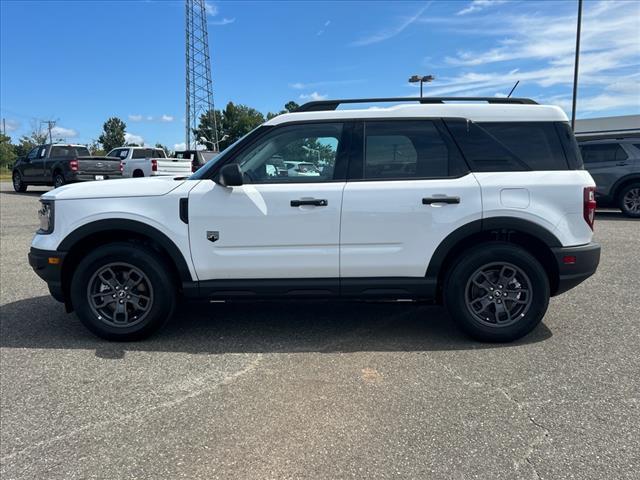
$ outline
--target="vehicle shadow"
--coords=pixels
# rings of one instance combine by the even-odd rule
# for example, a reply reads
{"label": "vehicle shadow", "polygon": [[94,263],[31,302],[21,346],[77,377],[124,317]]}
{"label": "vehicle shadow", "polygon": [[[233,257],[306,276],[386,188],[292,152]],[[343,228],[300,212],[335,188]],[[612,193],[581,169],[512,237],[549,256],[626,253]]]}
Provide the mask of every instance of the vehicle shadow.
{"label": "vehicle shadow", "polygon": [[453,325],[444,308],[429,305],[398,303],[338,302],[266,302],[214,304],[184,303],[176,316],[163,330],[148,340],[131,343],[108,342],[93,336],[81,324],[75,315],[64,313],[64,307],[46,295],[10,303],[0,307],[0,348],[95,349],[97,356],[107,358],[123,358],[126,351],[169,352],[182,352],[198,354],[319,352],[324,353],[372,351],[432,351],[498,348],[512,348],[545,340],[553,335],[543,323],[526,337],[517,342],[506,344],[479,343],[466,337]]}

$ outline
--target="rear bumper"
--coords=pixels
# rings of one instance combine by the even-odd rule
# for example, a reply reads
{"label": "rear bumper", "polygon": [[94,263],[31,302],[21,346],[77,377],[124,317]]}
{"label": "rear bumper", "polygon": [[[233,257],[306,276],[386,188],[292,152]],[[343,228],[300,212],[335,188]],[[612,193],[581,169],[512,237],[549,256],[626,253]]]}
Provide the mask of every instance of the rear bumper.
{"label": "rear bumper", "polygon": [[555,257],[558,267],[559,276],[557,290],[552,294],[557,295],[565,292],[581,283],[589,277],[594,274],[598,266],[600,258],[601,248],[599,244],[593,242],[588,244],[575,247],[567,247],[553,248],[552,251]]}
{"label": "rear bumper", "polygon": [[[62,266],[65,254],[57,251],[44,250],[31,248],[28,257],[29,263],[35,273],[47,283],[51,295],[57,300],[61,302],[65,302],[62,285]],[[58,263],[50,263],[49,259],[58,258]]]}
{"label": "rear bumper", "polygon": [[120,172],[115,173],[109,172],[102,173],[98,172],[94,173],[79,172],[68,172],[65,179],[68,182],[92,181],[96,180],[96,176],[102,176],[104,180],[108,180],[124,178]]}

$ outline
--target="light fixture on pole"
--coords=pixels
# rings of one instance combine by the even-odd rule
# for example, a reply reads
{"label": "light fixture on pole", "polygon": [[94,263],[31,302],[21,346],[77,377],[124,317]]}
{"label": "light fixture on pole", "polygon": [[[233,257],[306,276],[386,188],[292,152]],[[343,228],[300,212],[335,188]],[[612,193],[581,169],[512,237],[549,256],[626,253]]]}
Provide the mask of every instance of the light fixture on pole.
{"label": "light fixture on pole", "polygon": [[414,75],[410,77],[408,81],[411,83],[420,83],[420,98],[424,97],[423,96],[423,83],[427,83],[432,82],[436,78],[432,75],[428,75],[422,76],[418,75]]}

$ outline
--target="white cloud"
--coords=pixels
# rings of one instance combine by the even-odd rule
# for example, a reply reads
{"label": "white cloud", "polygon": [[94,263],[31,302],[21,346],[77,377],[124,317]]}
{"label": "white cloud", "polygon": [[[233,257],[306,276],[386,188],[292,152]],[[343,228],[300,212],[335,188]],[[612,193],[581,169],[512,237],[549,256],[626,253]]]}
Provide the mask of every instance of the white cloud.
{"label": "white cloud", "polygon": [[125,142],[128,143],[135,143],[135,144],[144,146],[145,142],[143,137],[138,135],[127,133],[125,133]]}
{"label": "white cloud", "polygon": [[130,121],[137,122],[142,121],[143,117],[142,115],[138,114],[130,114],[129,113],[128,118]]}
{"label": "white cloud", "polygon": [[[508,93],[518,79],[521,83],[514,94],[533,85],[538,87],[537,100],[555,102],[570,112],[570,97],[573,80],[575,45],[575,12],[563,13],[555,11],[551,14],[530,13],[515,16],[503,14],[498,18],[493,15],[476,16],[472,19],[461,17],[442,19],[432,18],[419,20],[423,22],[443,25],[445,29],[461,31],[467,27],[481,29],[485,36],[501,35],[495,42],[484,50],[467,50],[445,60],[450,65],[462,71],[455,75],[441,78],[427,89],[428,95],[491,95]],[[578,113],[633,106],[640,109],[640,49],[638,45],[638,32],[640,28],[639,8],[637,2],[588,2],[583,13],[578,99]]]}
{"label": "white cloud", "polygon": [[332,21],[328,20],[324,23],[324,27],[328,27],[331,23],[331,22]]}
{"label": "white cloud", "polygon": [[302,100],[307,100],[312,101],[323,100],[327,98],[327,94],[319,94],[319,93],[315,91],[309,94],[300,94],[299,98]]}
{"label": "white cloud", "polygon": [[361,38],[351,43],[352,46],[366,46],[384,41],[394,37],[402,32],[416,21],[426,10],[433,2],[429,1],[419,9],[417,13],[405,20],[400,24],[390,28],[388,28],[377,33],[366,37]]}
{"label": "white cloud", "polygon": [[77,130],[58,126],[52,127],[51,133],[54,138],[73,138],[78,136]]}
{"label": "white cloud", "polygon": [[21,124],[17,120],[7,119],[6,119],[3,126],[6,130],[8,132],[13,132],[19,129]]}
{"label": "white cloud", "polygon": [[213,21],[207,22],[210,24],[208,25],[221,26],[231,24],[235,22],[235,17],[231,18],[226,18],[226,17],[221,20],[217,21]]}
{"label": "white cloud", "polygon": [[329,86],[348,85],[362,83],[366,81],[363,79],[355,79],[351,80],[341,80],[325,81],[311,82],[309,83],[297,82],[289,84],[289,87],[298,90],[312,89],[313,88]]}
{"label": "white cloud", "polygon": [[170,122],[174,121],[174,117],[166,114],[163,114],[160,118],[161,121],[164,122]]}
{"label": "white cloud", "polygon": [[212,16],[216,16],[218,13],[218,7],[214,4],[209,2],[205,2],[205,8],[206,14]]}
{"label": "white cloud", "polygon": [[153,121],[154,119],[154,117],[149,115],[149,116],[146,117],[146,120],[149,121]]}
{"label": "white cloud", "polygon": [[506,3],[507,0],[472,0],[470,4],[465,8],[457,12],[457,15],[463,15],[474,12],[482,10],[486,8],[501,4]]}

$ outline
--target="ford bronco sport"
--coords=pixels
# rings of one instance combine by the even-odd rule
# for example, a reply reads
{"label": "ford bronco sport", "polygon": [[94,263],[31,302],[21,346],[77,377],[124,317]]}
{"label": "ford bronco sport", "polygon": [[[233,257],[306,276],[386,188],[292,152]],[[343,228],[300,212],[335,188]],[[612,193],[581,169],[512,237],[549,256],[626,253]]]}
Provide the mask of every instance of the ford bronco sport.
{"label": "ford bronco sport", "polygon": [[[179,296],[215,300],[294,298],[408,299],[443,303],[463,330],[482,341],[512,341],[530,332],[543,319],[550,297],[567,291],[596,272],[601,247],[592,241],[595,204],[595,183],[583,166],[577,145],[564,113],[558,107],[539,105],[528,99],[442,97],[321,101],[304,104],[298,111],[273,118],[235,143],[188,178],[159,178],[64,186],[41,196],[40,225],[28,257],[35,272],[47,282],[52,296],[67,305],[94,334],[116,341],[146,338],[172,316]],[[284,162],[313,163],[316,175],[289,175],[287,169],[276,168]],[[341,104],[396,103],[386,108],[336,109]]]}

